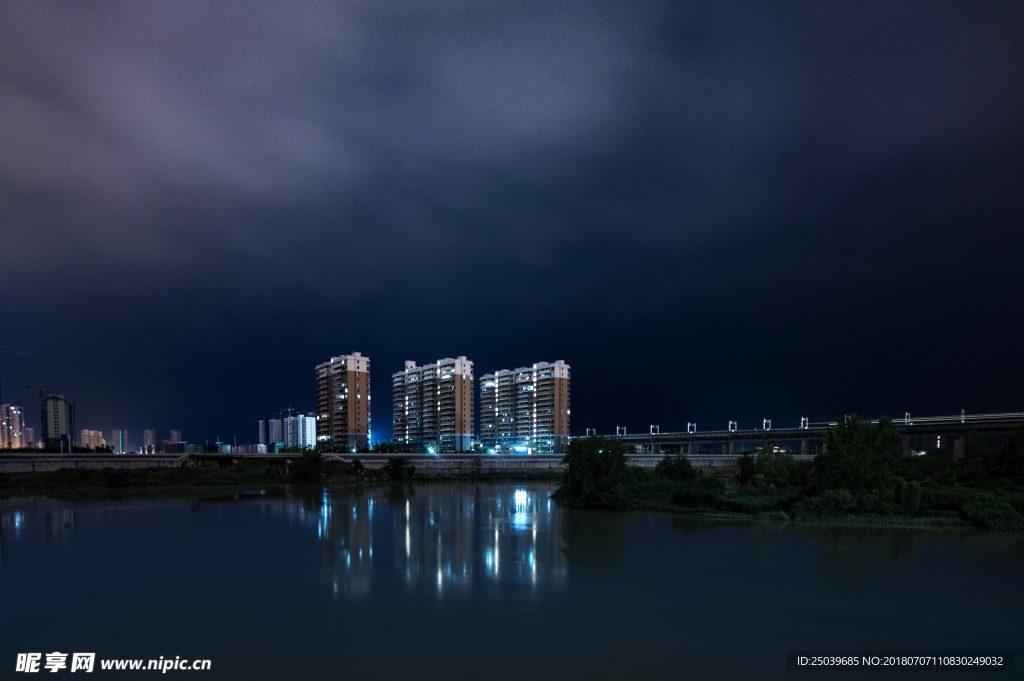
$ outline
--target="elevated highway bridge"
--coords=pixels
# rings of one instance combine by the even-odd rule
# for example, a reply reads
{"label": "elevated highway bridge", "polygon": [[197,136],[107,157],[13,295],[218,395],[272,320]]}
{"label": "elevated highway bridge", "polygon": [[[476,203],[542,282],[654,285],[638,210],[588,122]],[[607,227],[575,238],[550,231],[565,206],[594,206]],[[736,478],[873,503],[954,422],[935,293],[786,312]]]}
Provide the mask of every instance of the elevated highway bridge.
{"label": "elevated highway bridge", "polygon": [[[696,424],[688,424],[688,432],[673,432],[661,433],[657,426],[650,426],[650,432],[641,434],[626,434],[624,428],[619,428],[614,438],[635,448],[637,452],[653,456],[673,452],[682,453],[694,458],[718,455],[737,456],[746,448],[753,450],[769,445],[778,446],[793,444],[786,450],[795,455],[812,457],[824,450],[823,437],[829,427],[835,426],[837,422],[811,422],[803,418],[799,427],[773,428],[770,420],[765,419],[760,429],[738,429],[732,421],[726,430],[699,431]],[[902,439],[902,454],[907,457],[926,454],[939,454],[951,460],[963,458],[966,435],[972,431],[988,435],[1007,435],[1024,424],[1024,412],[1007,413],[942,416],[915,418],[908,414],[894,424]]]}

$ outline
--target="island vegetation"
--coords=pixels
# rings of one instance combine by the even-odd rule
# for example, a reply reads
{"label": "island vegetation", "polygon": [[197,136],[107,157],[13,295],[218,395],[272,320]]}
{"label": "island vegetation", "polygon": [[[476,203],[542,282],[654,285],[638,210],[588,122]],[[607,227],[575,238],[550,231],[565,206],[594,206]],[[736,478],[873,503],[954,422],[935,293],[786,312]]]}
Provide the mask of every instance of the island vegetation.
{"label": "island vegetation", "polygon": [[628,464],[626,446],[617,440],[598,436],[571,441],[564,461],[566,468],[554,498],[569,507],[617,510],[642,508],[727,517],[783,520],[968,525],[999,531],[1024,532],[1024,426],[993,447],[976,432],[969,436],[964,459],[952,462],[930,457],[901,457],[899,434],[890,419],[884,418],[875,423],[852,416],[840,419],[824,436],[825,452],[811,461],[798,461],[785,452],[774,450],[740,456],[736,473],[713,475],[694,468],[684,456],[667,455],[652,471]]}

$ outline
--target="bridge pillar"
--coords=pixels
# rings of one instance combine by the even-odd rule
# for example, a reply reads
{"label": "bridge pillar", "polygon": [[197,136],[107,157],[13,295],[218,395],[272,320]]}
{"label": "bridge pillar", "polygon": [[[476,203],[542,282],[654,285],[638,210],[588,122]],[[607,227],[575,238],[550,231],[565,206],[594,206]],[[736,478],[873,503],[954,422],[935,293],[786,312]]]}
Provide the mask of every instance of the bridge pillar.
{"label": "bridge pillar", "polygon": [[736,441],[732,440],[728,442],[728,453],[731,454],[735,454],[736,448]]}
{"label": "bridge pillar", "polygon": [[912,456],[911,442],[911,435],[902,435],[902,456],[906,458]]}
{"label": "bridge pillar", "polygon": [[963,434],[956,434],[952,439],[952,457],[954,461],[964,458],[964,438]]}
{"label": "bridge pillar", "polygon": [[694,443],[691,442],[687,444],[687,454],[692,456],[695,452],[695,448]]}
{"label": "bridge pillar", "polygon": [[800,441],[800,454],[805,456],[808,452],[808,442],[807,438]]}

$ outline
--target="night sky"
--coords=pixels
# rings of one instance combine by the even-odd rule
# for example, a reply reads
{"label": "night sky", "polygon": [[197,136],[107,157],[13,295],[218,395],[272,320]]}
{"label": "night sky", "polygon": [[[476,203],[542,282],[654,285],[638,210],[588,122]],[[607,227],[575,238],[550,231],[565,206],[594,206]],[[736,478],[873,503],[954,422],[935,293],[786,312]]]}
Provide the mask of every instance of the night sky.
{"label": "night sky", "polygon": [[560,358],[572,365],[572,431],[663,428],[723,429],[730,418],[749,428],[768,418],[778,427],[855,412],[870,416],[1022,410],[1024,303],[1024,2],[1006,2],[513,2],[430,0],[343,2],[64,2],[1,0],[0,13],[0,350],[27,350],[32,356],[0,355],[4,402],[23,404],[38,435],[37,394],[21,387],[33,382],[104,389],[74,393],[79,428],[126,428],[135,449],[143,428],[180,429],[188,441],[256,441],[256,420],[286,407],[313,410],[315,364],[357,350],[372,360],[374,440],[391,438],[390,377],[408,359],[422,363],[465,354],[482,374]]}

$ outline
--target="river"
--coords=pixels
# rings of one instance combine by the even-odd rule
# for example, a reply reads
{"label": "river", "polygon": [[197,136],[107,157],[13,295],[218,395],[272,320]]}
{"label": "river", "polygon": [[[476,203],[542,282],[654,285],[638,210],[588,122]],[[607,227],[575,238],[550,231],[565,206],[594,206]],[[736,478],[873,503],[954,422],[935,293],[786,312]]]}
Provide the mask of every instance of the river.
{"label": "river", "polygon": [[[795,650],[906,651],[1012,650],[1024,637],[1024,537],[969,529],[922,529],[715,521],[644,513],[610,513],[563,510],[549,498],[551,483],[461,483],[260,495],[258,490],[218,500],[117,500],[70,502],[37,497],[0,500],[0,669],[13,670],[17,653],[92,652],[102,659],[210,659],[211,669],[194,675],[210,679],[676,679],[833,678],[838,672],[786,672],[786,652]],[[920,676],[972,676],[973,671]]]}

